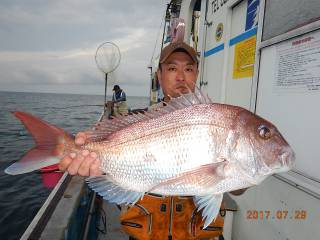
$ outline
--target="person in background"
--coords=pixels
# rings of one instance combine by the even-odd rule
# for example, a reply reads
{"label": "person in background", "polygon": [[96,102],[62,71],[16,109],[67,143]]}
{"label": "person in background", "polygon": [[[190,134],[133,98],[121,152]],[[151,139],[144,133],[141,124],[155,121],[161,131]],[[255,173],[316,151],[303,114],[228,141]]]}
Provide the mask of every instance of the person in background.
{"label": "person in background", "polygon": [[127,115],[128,113],[128,107],[126,101],[126,96],[125,92],[121,89],[119,85],[114,85],[113,89],[114,93],[113,94],[112,101],[107,103],[107,105],[113,107],[113,110],[112,115],[116,116],[121,115]]}
{"label": "person in background", "polygon": [[[201,213],[196,210],[192,197],[182,197],[160,196],[147,194],[143,199],[137,202],[135,206],[129,208],[122,212],[120,219],[123,229],[130,235],[138,239],[200,239],[204,238],[215,239],[222,234],[224,221],[222,216],[218,215],[217,219],[209,225],[208,230],[203,228]],[[164,94],[164,102],[169,102],[170,99],[195,90],[196,83],[198,75],[198,53],[191,47],[183,42],[171,43],[162,50],[157,75]],[[77,174],[84,176],[97,176],[103,174],[99,168],[100,162],[95,153],[90,153],[85,150],[82,154],[67,156],[60,162],[60,170],[67,171],[72,175]],[[84,144],[86,140],[86,136],[85,131],[77,134],[75,141],[79,145]],[[240,190],[232,193],[236,195],[241,194],[245,190]],[[140,209],[146,209],[147,214]],[[152,216],[152,221],[149,220],[150,216]],[[133,226],[143,226],[138,228]]]}

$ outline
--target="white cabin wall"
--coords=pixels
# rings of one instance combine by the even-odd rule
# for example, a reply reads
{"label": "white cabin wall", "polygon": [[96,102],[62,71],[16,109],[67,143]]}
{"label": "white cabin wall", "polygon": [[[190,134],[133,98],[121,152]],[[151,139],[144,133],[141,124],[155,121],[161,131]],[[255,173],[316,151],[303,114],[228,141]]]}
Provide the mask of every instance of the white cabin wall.
{"label": "white cabin wall", "polygon": [[196,0],[185,0],[181,5],[180,14],[180,18],[183,18],[185,21],[185,27],[186,25],[185,32],[184,40],[186,43],[190,43],[190,38],[192,22],[192,18],[193,10]]}
{"label": "white cabin wall", "polygon": [[[232,240],[238,240],[297,240],[306,239],[315,240],[320,239],[320,212],[318,207],[320,200],[274,177],[270,177],[261,184],[247,190],[245,194],[236,197],[232,196],[240,208],[234,215]],[[263,211],[264,215],[259,215],[258,219],[248,219],[250,211]],[[294,219],[301,216],[302,211],[306,212],[306,219]],[[282,211],[282,218],[277,219],[277,211]],[[266,211],[270,211],[270,215],[266,219]],[[288,211],[286,218],[285,211]]]}
{"label": "white cabin wall", "polygon": [[[225,73],[226,77],[224,80],[226,85],[224,90],[225,94],[224,103],[240,106],[249,109],[250,107],[251,91],[253,72],[248,76],[242,77],[233,77],[235,71],[238,72],[238,70],[235,70],[236,66],[235,61],[244,61],[250,56],[237,57],[235,56],[236,48],[240,49],[240,47],[244,49],[248,42],[251,41],[251,44],[254,44],[253,48],[255,49],[255,41],[254,37],[249,37],[233,45],[230,45],[230,40],[228,43],[228,48],[225,49],[229,51],[227,52],[225,61],[227,65],[225,68]],[[247,8],[247,1],[240,1],[235,7],[229,8],[230,14],[230,18],[227,19],[230,23],[230,37],[227,39],[234,39],[239,36],[246,32],[249,32],[249,30],[246,31],[245,28]],[[253,67],[253,61],[248,68]],[[254,51],[251,53],[254,54]]]}
{"label": "white cabin wall", "polygon": [[[203,56],[201,64],[201,89],[205,92],[216,102],[238,105],[249,109],[250,105],[252,80],[253,72],[250,76],[233,79],[234,58],[235,46],[240,42],[246,41],[252,35],[248,35],[244,40],[237,40],[234,45],[230,45],[230,40],[238,37],[247,31],[245,28],[247,4],[247,1],[230,1],[208,1],[207,12],[207,25],[202,25],[203,33],[207,33],[202,45]],[[204,23],[206,1],[202,1],[202,23]],[[220,40],[217,36],[217,32],[218,26],[222,26],[223,32]]]}
{"label": "white cabin wall", "polygon": [[205,32],[205,16],[206,4],[206,0],[201,0],[201,8],[200,12],[201,12],[200,18],[199,31],[199,42],[198,47],[199,45],[199,51],[203,49],[203,44],[205,43],[203,43],[205,36],[204,38]]}
{"label": "white cabin wall", "polygon": [[203,84],[201,89],[205,92],[211,97],[214,102],[218,102],[222,103],[224,94],[222,90],[224,87],[224,73],[223,69],[225,65],[224,63],[225,55],[225,48],[227,40],[226,34],[222,35],[221,39],[216,39],[216,31],[219,24],[221,24],[225,27],[227,23],[227,18],[226,14],[225,9],[221,9],[213,18],[212,13],[212,6],[209,1],[208,7],[207,20],[208,22],[206,39],[204,48],[204,68],[202,73],[203,75],[202,80]]}
{"label": "white cabin wall", "polygon": [[[201,0],[201,21],[200,34],[201,38],[199,39],[200,47],[202,51],[202,56],[205,55],[204,59],[201,58],[200,68],[201,70],[199,78],[201,80],[200,85],[201,89],[205,92],[216,102],[233,104],[249,108],[251,96],[252,76],[235,80],[232,77],[232,72],[234,57],[234,50],[235,46],[229,46],[230,39],[246,31],[244,30],[247,0],[242,1],[236,0],[230,0],[216,1],[217,5],[212,0],[208,0],[207,19],[207,27],[205,24],[206,0]],[[184,19],[186,25],[185,42],[190,43],[190,36],[193,10],[196,0],[186,0],[182,2],[179,17]],[[216,38],[217,27],[222,24],[223,28],[223,33],[221,39]],[[214,14],[214,8],[219,8]],[[231,8],[236,5],[235,9]],[[205,32],[207,33],[205,38]]]}
{"label": "white cabin wall", "polygon": [[199,43],[198,48],[200,60],[198,68],[199,69],[199,73],[198,77],[197,82],[198,87],[200,87],[200,82],[202,82],[202,77],[203,79],[202,73],[204,61],[204,52],[206,37],[205,38],[206,30],[206,24],[205,20],[206,16],[206,4],[207,0],[201,0],[200,20],[199,29]]}
{"label": "white cabin wall", "polygon": [[[184,41],[189,44],[191,45],[190,36],[191,36],[192,20],[192,16],[194,7],[197,0],[187,0],[182,2],[179,17],[184,19],[185,21],[185,32]],[[203,68],[202,64],[203,64],[202,58],[203,54],[203,48],[205,36],[205,19],[206,1],[208,0],[201,0],[200,20],[199,29],[198,54],[199,53],[200,58],[199,69]],[[198,87],[202,77],[201,71],[199,71],[199,73],[197,83]]]}

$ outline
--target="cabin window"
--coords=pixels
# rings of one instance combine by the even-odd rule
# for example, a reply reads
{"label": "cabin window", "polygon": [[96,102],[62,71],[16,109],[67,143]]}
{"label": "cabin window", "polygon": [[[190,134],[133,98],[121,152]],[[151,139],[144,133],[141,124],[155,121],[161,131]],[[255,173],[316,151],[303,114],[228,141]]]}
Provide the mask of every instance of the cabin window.
{"label": "cabin window", "polygon": [[264,41],[274,37],[285,33],[289,31],[300,27],[307,24],[315,21],[320,20],[320,1],[318,0],[266,0],[265,6],[265,12],[263,34],[262,40]]}

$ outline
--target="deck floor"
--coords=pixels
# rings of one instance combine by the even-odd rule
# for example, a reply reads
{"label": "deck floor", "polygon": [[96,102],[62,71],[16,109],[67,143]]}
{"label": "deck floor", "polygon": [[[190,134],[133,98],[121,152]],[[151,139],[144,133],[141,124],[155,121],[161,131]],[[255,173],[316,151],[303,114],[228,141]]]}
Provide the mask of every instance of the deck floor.
{"label": "deck floor", "polygon": [[106,215],[106,234],[99,234],[98,240],[128,240],[129,236],[123,232],[122,232],[120,223],[119,219],[120,211],[115,204],[111,204],[104,200],[103,205],[103,210],[105,211]]}

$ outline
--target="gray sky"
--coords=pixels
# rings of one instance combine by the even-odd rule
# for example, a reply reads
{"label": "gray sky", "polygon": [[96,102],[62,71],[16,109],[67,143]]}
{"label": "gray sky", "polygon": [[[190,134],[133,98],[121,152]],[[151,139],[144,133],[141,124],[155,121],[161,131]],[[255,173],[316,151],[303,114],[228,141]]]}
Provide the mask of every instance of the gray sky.
{"label": "gray sky", "polygon": [[109,77],[113,80],[112,84],[116,82],[131,96],[149,96],[150,73],[147,67],[149,65],[157,38],[159,43],[161,36],[158,36],[167,1],[163,0],[124,0],[120,1],[108,0],[56,0],[52,1],[36,0],[0,0],[0,90],[13,91],[40,92],[104,94],[104,74],[97,69],[94,59],[95,51],[100,44],[106,41],[111,41],[119,46],[122,57],[119,68]]}

